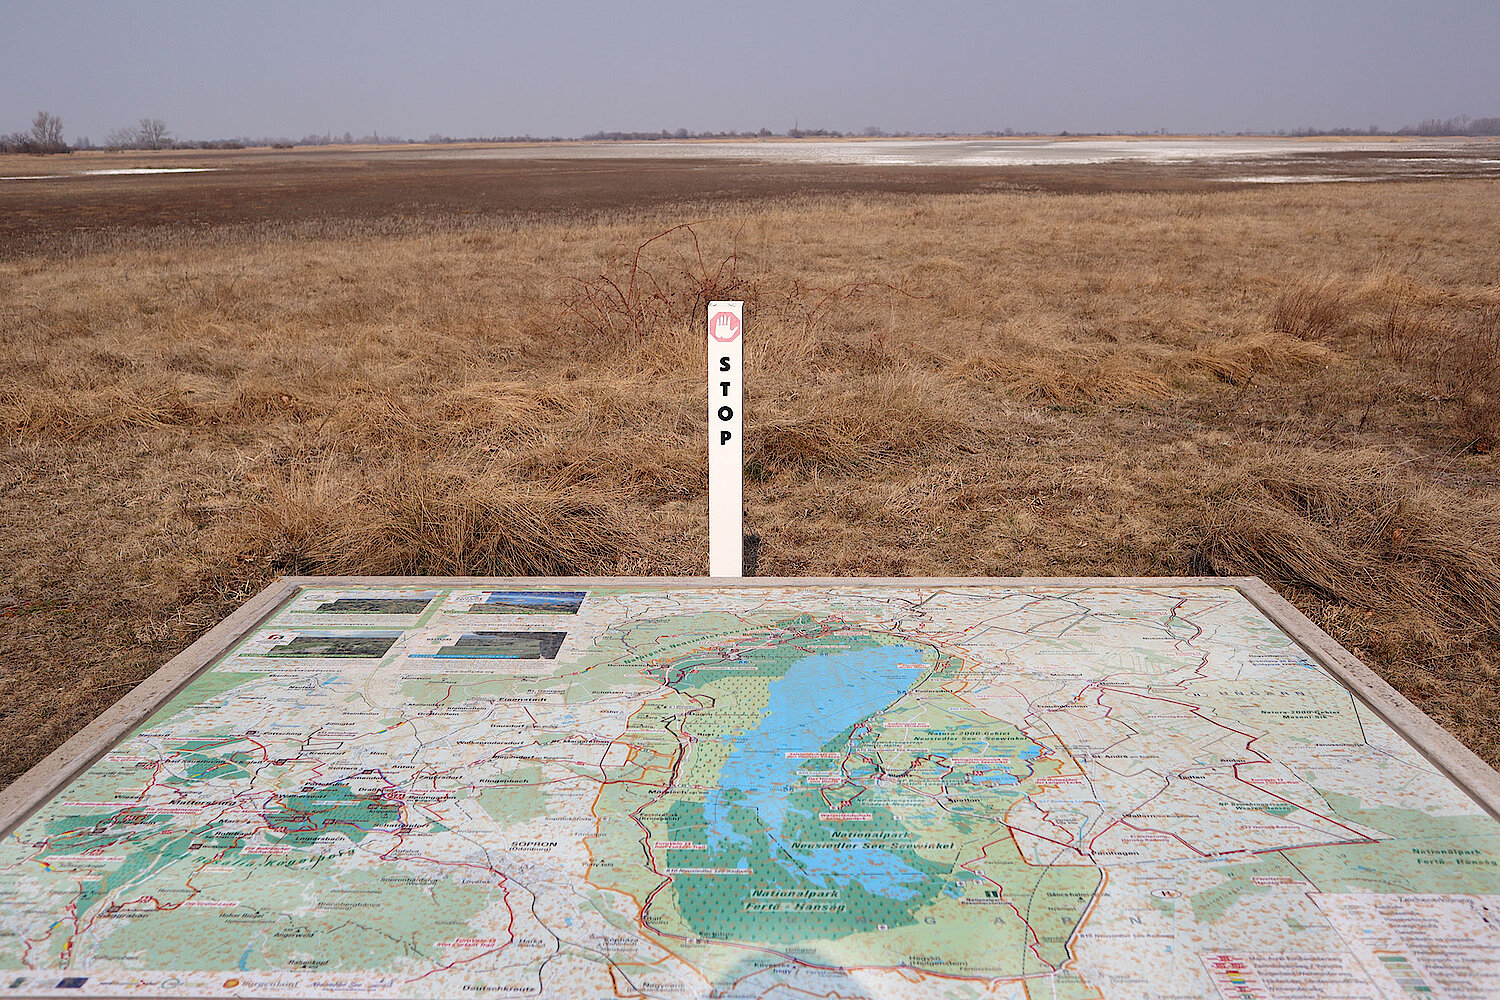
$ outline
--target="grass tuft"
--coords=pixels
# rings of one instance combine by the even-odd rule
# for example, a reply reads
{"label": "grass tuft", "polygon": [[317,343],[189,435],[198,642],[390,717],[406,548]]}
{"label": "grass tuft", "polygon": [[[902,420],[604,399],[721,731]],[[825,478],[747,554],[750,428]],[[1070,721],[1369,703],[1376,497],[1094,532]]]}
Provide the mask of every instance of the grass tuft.
{"label": "grass tuft", "polygon": [[559,491],[497,475],[484,476],[406,466],[363,484],[340,484],[314,476],[274,483],[263,498],[236,517],[237,546],[249,558],[263,560],[279,571],[300,574],[375,575],[590,575],[610,572],[619,556],[624,532],[615,504],[603,492],[574,489]]}
{"label": "grass tuft", "polygon": [[1481,454],[1491,454],[1500,435],[1500,307],[1491,306],[1477,311],[1461,334],[1453,340],[1440,362],[1457,405],[1455,428],[1463,446]]}
{"label": "grass tuft", "polygon": [[1348,308],[1343,290],[1334,281],[1326,281],[1300,283],[1282,292],[1276,302],[1271,315],[1272,328],[1277,332],[1304,340],[1326,340],[1341,332],[1348,318]]}
{"label": "grass tuft", "polygon": [[746,465],[763,473],[813,467],[831,470],[858,471],[910,461],[918,455],[934,455],[972,447],[973,431],[957,414],[939,403],[946,393],[940,379],[928,374],[911,371],[879,374],[849,381],[846,385],[818,389],[799,397],[793,406],[763,405],[755,418],[755,433],[746,437]]}
{"label": "grass tuft", "polygon": [[570,276],[570,292],[561,298],[561,305],[606,349],[635,346],[662,326],[694,325],[711,301],[738,300],[751,304],[757,299],[758,283],[741,275],[737,235],[733,249],[716,261],[706,257],[700,236],[692,224],[682,224],[663,230],[631,248],[616,247],[597,274],[586,278]]}
{"label": "grass tuft", "polygon": [[1202,539],[1195,556],[1204,567],[1219,574],[1256,574],[1274,585],[1310,592],[1321,598],[1380,613],[1421,634],[1428,643],[1446,647],[1455,642],[1500,640],[1500,499],[1491,494],[1458,503],[1447,492],[1427,487],[1404,476],[1383,452],[1359,452],[1321,455],[1315,462],[1266,460],[1236,472],[1212,491],[1195,519]]}

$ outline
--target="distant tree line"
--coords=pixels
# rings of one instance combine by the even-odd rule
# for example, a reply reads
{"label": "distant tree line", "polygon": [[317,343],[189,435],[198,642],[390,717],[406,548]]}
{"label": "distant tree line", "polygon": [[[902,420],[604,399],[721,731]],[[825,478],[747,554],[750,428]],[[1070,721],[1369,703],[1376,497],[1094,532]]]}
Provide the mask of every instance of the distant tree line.
{"label": "distant tree line", "polygon": [[1467,115],[1445,120],[1428,119],[1413,127],[1404,128],[1397,134],[1405,134],[1425,136],[1500,136],[1500,117],[1486,117],[1471,119]]}
{"label": "distant tree line", "polygon": [[1455,118],[1443,119],[1434,118],[1423,120],[1420,124],[1403,126],[1394,130],[1384,130],[1374,124],[1364,129],[1352,128],[1338,128],[1328,129],[1308,127],[1293,131],[1275,133],[1296,136],[1370,136],[1477,137],[1500,136],[1500,117],[1471,118],[1465,114]]}
{"label": "distant tree line", "polygon": [[869,137],[890,137],[911,136],[911,132],[887,132],[877,126],[870,126],[857,132],[848,132],[818,128],[804,129],[796,127],[780,133],[764,127],[756,131],[696,131],[685,129],[631,132],[621,131],[601,131],[587,134],[581,137],[584,141],[656,141],[773,138],[790,138],[819,137],[838,138],[858,136]]}
{"label": "distant tree line", "polygon": [[0,136],[0,152],[15,152],[45,154],[66,153],[71,151],[63,138],[61,118],[46,111],[39,111],[33,120],[30,130]]}
{"label": "distant tree line", "polygon": [[135,125],[113,130],[106,136],[105,149],[135,149],[156,150],[172,148],[174,143],[172,135],[165,122],[158,118],[143,117]]}
{"label": "distant tree line", "polygon": [[[209,149],[236,149],[257,146],[288,148],[299,146],[470,143],[541,143],[569,141],[568,137],[527,135],[450,137],[436,132],[421,140],[368,133],[356,137],[352,132],[311,134],[295,140],[289,137],[241,137],[209,140],[176,139],[163,120],[145,116],[132,125],[110,131],[102,148],[114,150]],[[799,125],[780,133],[764,127],[754,131],[694,131],[683,128],[654,131],[597,131],[580,137],[584,140],[601,141],[725,140],[730,139],[787,138],[908,137],[912,132],[888,132],[875,125],[853,133],[821,128],[803,129]],[[1307,128],[1267,133],[1238,132],[1234,135],[1341,136],[1500,136],[1500,117],[1473,118],[1464,115],[1446,119],[1434,118],[1389,131],[1374,125],[1364,128]],[[64,141],[62,118],[46,111],[38,111],[29,130],[0,135],[0,153],[66,153],[76,149],[98,149],[85,137],[70,145]],[[1021,132],[1008,128],[977,133],[986,136],[1036,136],[1054,133]],[[1070,133],[1075,136],[1117,134],[1166,134],[1165,128],[1152,133]],[[921,133],[942,136],[956,133]]]}

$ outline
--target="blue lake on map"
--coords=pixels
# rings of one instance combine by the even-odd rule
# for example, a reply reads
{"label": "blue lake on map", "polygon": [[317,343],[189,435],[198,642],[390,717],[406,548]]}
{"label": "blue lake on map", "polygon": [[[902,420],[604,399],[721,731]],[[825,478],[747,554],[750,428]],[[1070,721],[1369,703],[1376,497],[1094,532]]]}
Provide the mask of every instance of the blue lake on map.
{"label": "blue lake on map", "polygon": [[904,863],[895,854],[851,838],[849,845],[860,850],[822,848],[794,850],[781,834],[788,817],[788,796],[803,780],[796,772],[816,762],[786,756],[790,753],[817,752],[840,733],[895,702],[923,675],[900,665],[927,660],[930,651],[902,644],[811,654],[793,662],[782,677],[769,683],[769,705],[758,727],[737,739],[720,775],[719,785],[705,801],[709,850],[715,852],[750,842],[729,823],[726,795],[734,791],[743,796],[734,804],[755,811],[772,841],[797,860],[803,872],[824,887],[857,879],[870,893],[897,899],[913,897],[917,891],[906,886],[923,882],[930,877]]}

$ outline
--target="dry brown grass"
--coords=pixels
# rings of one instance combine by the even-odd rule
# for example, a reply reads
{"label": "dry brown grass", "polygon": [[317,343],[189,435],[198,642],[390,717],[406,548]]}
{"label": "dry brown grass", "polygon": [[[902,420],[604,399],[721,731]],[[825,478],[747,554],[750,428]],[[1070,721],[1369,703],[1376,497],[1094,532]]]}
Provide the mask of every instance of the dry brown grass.
{"label": "dry brown grass", "polygon": [[395,465],[367,483],[339,483],[328,477],[300,474],[289,480],[272,482],[248,505],[247,516],[226,531],[226,546],[289,573],[348,575],[567,575],[617,559],[623,534],[618,515],[609,501],[595,492],[574,496],[485,470],[477,475],[459,468],[437,471],[426,465]]}
{"label": "dry brown grass", "polygon": [[0,555],[8,569],[0,591],[0,771],[13,776],[278,572],[701,574],[706,564],[702,302],[721,296],[748,300],[747,502],[763,575],[1263,574],[1490,761],[1500,761],[1500,515],[1493,441],[1498,358],[1492,248],[1500,243],[1497,185],[1477,181],[1173,194],[844,196],[628,212],[602,219],[475,220],[462,229],[368,228],[294,239],[278,226],[99,242],[0,263]]}
{"label": "dry brown grass", "polygon": [[1344,291],[1336,281],[1326,280],[1313,283],[1300,283],[1281,292],[1271,315],[1272,328],[1278,332],[1305,340],[1317,340],[1334,336],[1348,320],[1348,312]]}
{"label": "dry brown grass", "polygon": [[1456,502],[1453,491],[1397,466],[1388,451],[1361,449],[1323,456],[1315,466],[1271,456],[1222,478],[1194,516],[1195,568],[1210,572],[1251,572],[1317,610],[1325,626],[1351,644],[1443,722],[1495,758],[1496,692],[1500,685],[1500,496],[1491,489]]}
{"label": "dry brown grass", "polygon": [[1456,426],[1460,439],[1466,439],[1467,446],[1480,453],[1490,453],[1500,435],[1500,307],[1490,305],[1476,311],[1471,321],[1453,337],[1439,357],[1440,369],[1449,390],[1460,403]]}

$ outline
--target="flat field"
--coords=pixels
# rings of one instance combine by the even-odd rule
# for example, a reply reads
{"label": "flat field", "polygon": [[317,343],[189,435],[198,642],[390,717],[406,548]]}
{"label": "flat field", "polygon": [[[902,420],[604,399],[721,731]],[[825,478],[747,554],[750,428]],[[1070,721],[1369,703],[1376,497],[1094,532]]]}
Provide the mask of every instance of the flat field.
{"label": "flat field", "polygon": [[1500,181],[1485,179],[1239,185],[1201,165],[1107,164],[1022,168],[871,167],[694,161],[414,159],[369,152],[251,153],[0,158],[0,176],[139,166],[218,166],[212,173],[0,180],[0,783],[15,777],[272,578],[282,573],[699,575],[707,570],[703,305],[715,297],[747,300],[747,522],[758,575],[1261,575],[1489,762],[1500,763],[1500,349]]}

